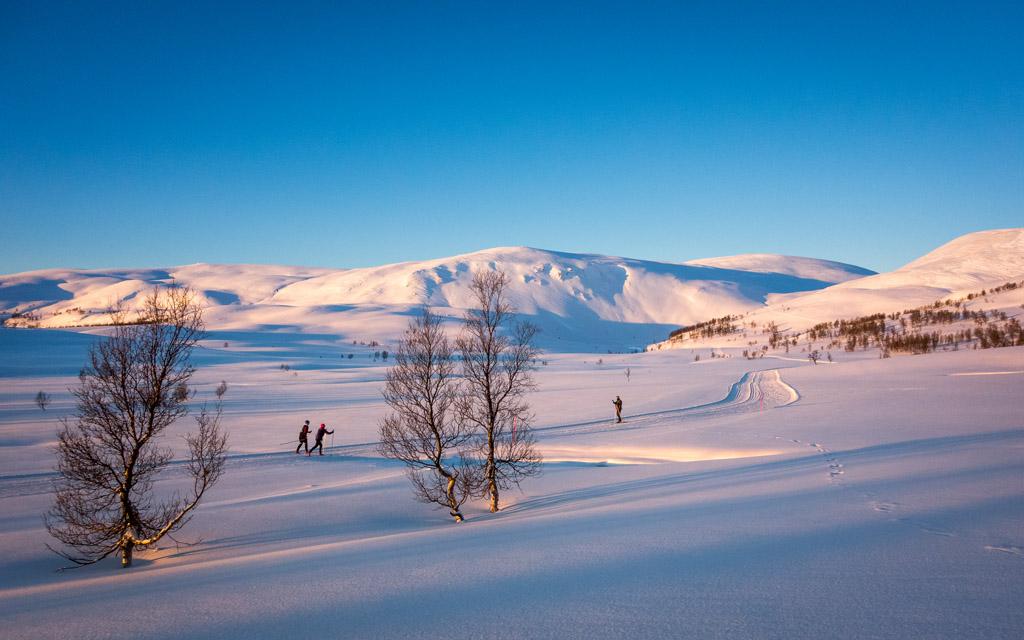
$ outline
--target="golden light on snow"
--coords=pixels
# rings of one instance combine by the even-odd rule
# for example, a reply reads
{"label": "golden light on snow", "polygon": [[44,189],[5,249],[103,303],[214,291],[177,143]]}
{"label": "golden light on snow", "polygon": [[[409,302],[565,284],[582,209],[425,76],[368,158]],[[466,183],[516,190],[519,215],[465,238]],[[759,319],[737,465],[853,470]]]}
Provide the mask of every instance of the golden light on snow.
{"label": "golden light on snow", "polygon": [[689,447],[643,447],[599,446],[577,446],[571,447],[553,446],[541,447],[545,462],[572,462],[618,464],[657,464],[669,462],[687,462],[734,459],[767,456],[779,454],[779,450],[763,449],[733,449]]}

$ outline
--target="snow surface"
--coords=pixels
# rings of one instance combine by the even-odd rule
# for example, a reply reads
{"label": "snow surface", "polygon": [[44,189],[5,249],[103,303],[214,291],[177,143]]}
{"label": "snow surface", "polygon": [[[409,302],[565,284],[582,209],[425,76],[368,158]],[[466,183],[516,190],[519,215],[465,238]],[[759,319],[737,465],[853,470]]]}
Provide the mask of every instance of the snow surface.
{"label": "snow surface", "polygon": [[[758,361],[737,357],[741,349],[679,349],[637,354],[604,354],[604,345],[627,344],[688,321],[759,308],[765,298],[822,287],[831,267],[761,256],[735,256],[715,265],[678,265],[510,247],[441,260],[344,271],[244,265],[196,265],[167,270],[43,271],[0,277],[2,309],[39,312],[44,322],[95,321],[112,298],[134,299],[152,283],[174,279],[202,291],[212,332],[195,353],[197,402],[209,401],[221,379],[229,385],[223,409],[232,451],[226,473],[177,540],[138,555],[133,569],[122,572],[113,561],[60,574],[39,516],[49,507],[56,427],[73,408],[69,390],[100,327],[73,331],[0,329],[0,636],[7,638],[561,638],[682,637],[705,638],[1020,638],[1024,630],[1024,347],[879,358],[875,350],[834,353],[835,364],[812,365],[799,354],[772,351]],[[481,501],[468,504],[466,522],[457,526],[441,511],[414,501],[402,467],[378,456],[375,445],[385,367],[361,341],[396,336],[417,304],[428,302],[457,317],[469,272],[492,264],[512,272],[516,301],[546,328],[548,343],[531,397],[544,473],[503,494],[503,511],[490,515]],[[807,317],[910,308],[953,292],[1022,279],[1021,229],[969,235],[892,273],[851,280],[816,293],[789,296],[757,313],[796,321],[795,309]],[[298,425],[307,418],[338,430],[327,456],[312,458],[293,454]],[[180,459],[187,420],[172,427],[166,441]],[[614,395],[624,399],[625,424],[611,421]],[[184,486],[179,466],[171,468],[165,491]],[[45,414],[32,401],[41,389],[54,397]]]}
{"label": "snow surface", "polygon": [[[61,331],[0,330],[0,518],[0,607],[4,638],[68,638],[581,637],[808,638],[841,637],[1018,638],[1024,629],[1019,599],[1024,583],[1024,348],[953,352],[879,360],[873,353],[839,354],[833,366],[814,366],[795,358],[693,360],[689,350],[625,355],[549,354],[533,398],[545,472],[503,495],[504,510],[492,516],[480,502],[469,505],[466,523],[454,525],[445,513],[414,501],[400,466],[379,457],[374,447],[384,369],[355,345],[353,360],[337,358],[338,345],[313,336],[253,332],[242,349],[210,343],[198,352],[200,400],[209,399],[218,381],[228,380],[225,420],[233,452],[226,474],[179,539],[199,543],[139,554],[135,568],[122,572],[114,562],[57,574],[61,560],[46,550],[40,515],[47,507],[56,419],[72,408],[67,388],[91,336]],[[311,459],[292,453],[297,427],[305,417],[338,428],[331,455]],[[616,427],[609,418],[616,393],[624,399],[626,422]],[[31,401],[41,388],[55,396],[45,415]],[[171,486],[184,479],[170,471]]]}

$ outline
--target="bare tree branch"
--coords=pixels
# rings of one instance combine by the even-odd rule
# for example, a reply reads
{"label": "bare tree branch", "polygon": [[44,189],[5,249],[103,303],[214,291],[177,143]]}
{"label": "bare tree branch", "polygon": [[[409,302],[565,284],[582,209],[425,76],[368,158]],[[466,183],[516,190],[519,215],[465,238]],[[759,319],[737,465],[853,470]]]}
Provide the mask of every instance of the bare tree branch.
{"label": "bare tree branch", "polygon": [[459,508],[471,494],[473,474],[450,460],[472,434],[455,418],[454,407],[458,391],[453,350],[438,318],[424,307],[420,317],[410,323],[394,355],[394,365],[387,372],[383,396],[391,411],[381,422],[379,449],[382,455],[405,462],[417,499],[447,508],[457,523],[464,520]]}
{"label": "bare tree branch", "polygon": [[55,501],[44,521],[51,536],[76,551],[54,551],[78,565],[91,564],[119,551],[124,568],[131,565],[134,549],[149,547],[186,523],[208,488],[221,476],[225,459],[226,436],[220,429],[220,407],[212,414],[204,408],[196,418],[198,430],[186,436],[190,457],[187,468],[194,481],[190,495],[157,502],[152,494],[155,480],[172,459],[172,451],[158,445],[159,438],[170,425],[188,413],[188,383],[195,370],[190,361],[191,351],[203,335],[201,310],[188,289],[155,289],[145,298],[141,312],[132,318],[122,305],[112,310],[113,334],[93,346],[76,388],[71,390],[78,406],[74,421],[63,420],[58,436]]}
{"label": "bare tree branch", "polygon": [[525,397],[535,386],[532,376],[533,362],[540,353],[533,343],[538,329],[530,323],[518,322],[508,332],[515,310],[506,298],[508,276],[500,270],[475,273],[471,286],[477,305],[465,314],[462,332],[455,344],[461,355],[464,392],[457,398],[456,407],[460,422],[477,432],[475,455],[479,460],[480,472],[476,493],[489,498],[491,512],[499,511],[499,490],[520,484],[522,479],[540,472],[541,457],[530,429],[533,418]]}

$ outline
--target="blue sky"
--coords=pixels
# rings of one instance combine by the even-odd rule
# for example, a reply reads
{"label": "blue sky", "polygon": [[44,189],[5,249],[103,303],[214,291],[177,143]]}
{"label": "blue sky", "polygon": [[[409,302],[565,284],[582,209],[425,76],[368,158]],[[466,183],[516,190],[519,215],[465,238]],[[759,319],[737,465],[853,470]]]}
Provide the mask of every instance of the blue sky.
{"label": "blue sky", "polygon": [[0,273],[47,267],[164,266],[202,261],[354,266],[437,257],[505,244],[675,261],[750,251],[828,257],[880,270],[894,268],[965,231],[1024,225],[1024,13],[1021,3],[734,3],[352,3],[28,3],[0,0]]}

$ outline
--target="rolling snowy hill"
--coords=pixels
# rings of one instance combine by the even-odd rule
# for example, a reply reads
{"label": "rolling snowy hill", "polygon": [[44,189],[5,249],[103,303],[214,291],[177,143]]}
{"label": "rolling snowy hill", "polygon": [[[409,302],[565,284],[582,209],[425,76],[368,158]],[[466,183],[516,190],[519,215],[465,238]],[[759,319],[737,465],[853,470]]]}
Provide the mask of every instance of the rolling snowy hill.
{"label": "rolling snowy hill", "polygon": [[840,283],[875,274],[870,270],[839,262],[811,258],[773,254],[744,254],[739,255],[686,261],[684,264],[705,266],[728,269],[764,273],[775,273],[835,283]]}
{"label": "rolling snowy hill", "polygon": [[495,248],[452,257],[355,269],[302,268],[285,266],[200,264],[164,269],[84,270],[55,269],[0,276],[0,314],[31,314],[19,322],[27,326],[65,327],[105,323],[106,311],[115,300],[131,304],[153,284],[176,282],[197,290],[205,307],[208,326],[214,331],[275,331],[320,334],[339,340],[389,341],[399,334],[414,310],[425,303],[448,318],[457,318],[471,303],[468,285],[474,272],[499,268],[510,275],[510,298],[523,314],[541,326],[544,348],[562,351],[624,350],[660,340],[676,327],[726,315],[747,314],[747,321],[774,322],[795,330],[828,320],[917,307],[939,299],[1024,278],[1024,228],[976,232],[960,237],[894,271],[877,275],[863,268],[827,260],[767,254],[751,254],[668,263],[600,255],[567,253],[522,247]]}
{"label": "rolling snowy hill", "polygon": [[545,346],[568,350],[617,350],[645,344],[681,324],[712,316],[745,312],[762,306],[772,295],[816,290],[872,272],[861,268],[828,261],[780,256],[760,256],[741,265],[737,258],[723,258],[720,267],[710,260],[695,264],[674,264],[598,255],[557,252],[521,247],[491,249],[447,258],[358,269],[315,269],[254,265],[195,265],[165,269],[135,270],[45,270],[0,277],[0,312],[31,314],[28,325],[58,327],[103,323],[109,306],[116,301],[131,303],[153,284],[174,282],[194,288],[202,298],[211,330],[289,330],[330,333],[345,339],[388,339],[398,334],[415,308],[426,303],[448,317],[458,317],[471,303],[468,285],[474,272],[500,268],[511,276],[510,298],[520,311],[541,326]]}
{"label": "rolling snowy hill", "polygon": [[773,320],[795,329],[838,318],[852,317],[882,312],[887,313],[929,304],[939,299],[959,296],[985,288],[1024,278],[1024,228],[975,232],[959,237],[896,270],[837,284],[818,291],[770,296],[768,306],[749,315],[754,321]]}
{"label": "rolling snowy hill", "polygon": [[[888,314],[930,305],[939,300],[957,299],[1005,284],[1024,280],[1024,228],[974,232],[955,239],[896,270],[846,281],[815,291],[768,295],[768,304],[745,314],[742,323],[751,327],[764,327],[773,322],[785,332],[800,332],[820,323],[881,313]],[[1024,290],[1018,288],[972,300],[963,307],[975,310],[1004,311],[1015,317],[1024,299]],[[733,334],[697,340],[658,341],[651,348],[691,348],[697,346],[738,346],[746,339]],[[772,256],[739,256],[701,261],[708,264],[733,264],[751,269],[758,267],[759,263],[773,264]]]}

